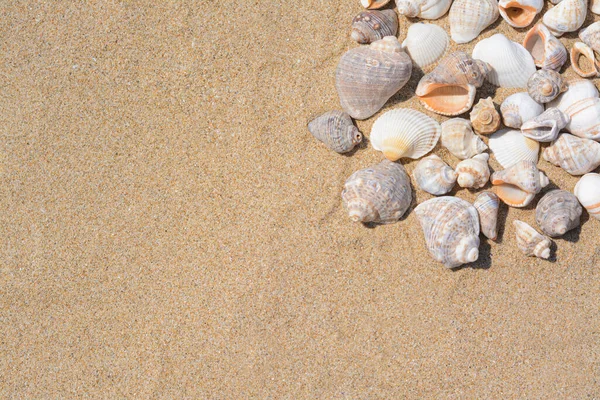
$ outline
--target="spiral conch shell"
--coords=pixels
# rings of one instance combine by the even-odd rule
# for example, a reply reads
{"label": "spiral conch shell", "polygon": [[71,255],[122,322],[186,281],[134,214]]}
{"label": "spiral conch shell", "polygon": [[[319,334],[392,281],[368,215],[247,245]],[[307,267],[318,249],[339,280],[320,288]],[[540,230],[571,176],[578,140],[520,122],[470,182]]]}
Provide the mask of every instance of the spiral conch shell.
{"label": "spiral conch shell", "polygon": [[402,43],[403,48],[409,54],[415,65],[422,69],[434,63],[442,57],[445,53],[449,43],[448,37],[444,29],[434,24],[416,23],[409,26],[406,38]]}
{"label": "spiral conch shell", "polygon": [[536,15],[541,11],[544,4],[544,0],[500,0],[498,4],[500,14],[507,23],[513,27],[522,28],[526,27],[532,23]]}
{"label": "spiral conch shell", "polygon": [[491,181],[495,188],[495,192],[503,202],[512,207],[526,207],[541,190],[541,189],[549,184],[549,180],[543,172],[539,171],[534,163],[529,161],[522,161],[502,171],[495,172],[492,176]]}
{"label": "spiral conch shell", "polygon": [[537,67],[544,69],[551,69],[557,71],[563,66],[567,59],[567,50],[560,40],[550,33],[550,31],[542,24],[536,24],[533,28],[528,31],[523,42],[523,46],[532,56]]}
{"label": "spiral conch shell", "polygon": [[539,103],[547,103],[553,100],[561,93],[567,90],[568,84],[563,79],[560,74],[553,70],[540,70],[532,74],[527,83],[527,89],[530,97]]}
{"label": "spiral conch shell", "polygon": [[585,20],[587,12],[587,0],[563,0],[557,5],[545,13],[543,17],[543,23],[550,31],[554,35],[558,37],[562,36],[565,32],[573,32],[579,29],[583,24]]}
{"label": "spiral conch shell", "polygon": [[395,109],[386,112],[377,119],[373,125],[371,132],[370,139],[372,145],[374,149],[382,152],[387,159],[394,161],[404,157],[416,159],[421,157],[426,154],[434,148],[438,141],[441,133],[441,127],[439,123],[426,115],[415,110],[409,109]]}
{"label": "spiral conch shell", "polygon": [[485,151],[487,147],[483,141],[473,132],[470,121],[460,118],[454,118],[448,120],[441,124],[441,139],[442,145],[448,149],[454,156],[462,160],[470,158]]}
{"label": "spiral conch shell", "polygon": [[518,220],[514,220],[513,224],[516,230],[516,239],[518,248],[527,256],[535,256],[539,258],[546,259],[550,257],[551,252],[550,248],[553,242],[549,238],[539,233],[532,227],[526,223]]}
{"label": "spiral conch shell", "polygon": [[386,5],[391,0],[360,0],[363,7],[367,9],[378,9]]}
{"label": "spiral conch shell", "polygon": [[321,141],[330,149],[339,153],[345,153],[350,151],[361,142],[363,137],[359,130],[355,127],[349,115],[342,111],[335,110],[326,113],[316,118],[308,124],[308,128],[315,138]]}
{"label": "spiral conch shell", "polygon": [[537,163],[540,146],[538,142],[524,136],[520,131],[514,130],[508,130],[502,129],[490,136],[489,146],[496,159],[504,168],[508,168],[517,163],[524,160]]}
{"label": "spiral conch shell", "polygon": [[457,166],[455,170],[458,176],[457,181],[461,187],[478,189],[486,185],[490,177],[490,172],[488,164],[489,154],[484,153],[473,156],[473,158],[461,161]]}
{"label": "spiral conch shell", "polygon": [[600,21],[591,24],[585,28],[581,30],[578,35],[581,40],[595,51],[600,53]]}
{"label": "spiral conch shell", "polygon": [[[593,51],[587,44],[580,42],[576,42],[571,49],[570,54],[570,58],[571,64],[576,73],[582,77],[587,78],[591,77],[595,77],[599,75],[598,64],[595,58],[595,55]],[[585,70],[586,66],[581,63],[582,58],[586,59],[588,67]]]}
{"label": "spiral conch shell", "polygon": [[545,112],[534,118],[526,122],[522,125],[521,130],[524,136],[539,142],[550,142],[556,139],[561,129],[563,129],[570,121],[570,117],[557,108],[548,108]]}
{"label": "spiral conch shell", "polygon": [[400,44],[395,36],[389,36],[368,45],[352,49],[343,55],[338,64],[336,71],[336,86],[342,108],[352,117],[356,119],[365,119],[376,113],[387,101],[391,97],[407,83],[412,71],[412,62],[409,56],[403,52]]}
{"label": "spiral conch shell", "polygon": [[428,200],[417,206],[414,210],[423,230],[428,249],[435,260],[442,263],[449,268],[454,268],[463,264],[477,261],[479,254],[479,219],[477,211],[471,204],[457,197],[445,196]]}
{"label": "spiral conch shell", "polygon": [[454,41],[459,44],[469,42],[476,38],[482,31],[497,20],[499,16],[498,4],[497,0],[455,0],[452,5],[450,10],[449,17],[451,36]]}
{"label": "spiral conch shell", "polygon": [[412,199],[410,180],[403,166],[385,159],[380,163],[372,167],[360,170],[354,173],[346,180],[342,194],[342,198],[351,220],[356,222],[388,224],[398,221],[407,210],[411,203]]}
{"label": "spiral conch shell", "polygon": [[496,132],[500,124],[500,117],[490,96],[488,98],[480,100],[473,108],[470,114],[470,120],[475,131],[480,134],[490,134]]}
{"label": "spiral conch shell", "polygon": [[399,14],[409,17],[417,17],[423,19],[428,19],[432,20],[440,18],[447,12],[453,0],[397,0],[396,3]]}
{"label": "spiral conch shell", "polygon": [[584,206],[591,216],[592,216],[600,221],[600,175],[596,173],[589,173],[581,177],[574,189],[574,193],[580,203]]}
{"label": "spiral conch shell", "polygon": [[444,162],[441,158],[434,154],[420,160],[413,171],[413,176],[419,188],[433,195],[442,195],[448,193],[454,187],[457,177],[455,171]]}
{"label": "spiral conch shell", "polygon": [[452,116],[461,114],[470,109],[474,101],[476,89],[482,85],[485,77],[489,71],[489,65],[479,60],[474,60],[464,52],[455,52],[442,59],[435,69],[421,79],[416,90],[417,95],[425,108],[442,115]]}
{"label": "spiral conch shell", "polygon": [[504,124],[508,127],[520,129],[523,123],[543,113],[544,111],[544,107],[531,98],[527,92],[520,92],[509,96],[503,101],[500,108]]}
{"label": "spiral conch shell", "polygon": [[544,234],[551,237],[558,237],[575,228],[580,225],[580,217],[582,213],[582,208],[576,196],[569,192],[562,190],[552,190],[545,194],[540,200],[537,205],[535,214],[536,222]]}
{"label": "spiral conch shell", "polygon": [[368,44],[378,40],[382,39],[386,36],[395,36],[398,29],[398,17],[395,11],[387,9],[382,11],[376,10],[367,10],[362,12],[355,17],[352,22],[352,27],[351,38],[357,42],[363,44]]}
{"label": "spiral conch shell", "polygon": [[473,205],[478,212],[480,224],[481,232],[488,238],[495,241],[497,238],[497,222],[499,207],[499,199],[497,195],[492,192],[487,191],[479,194],[476,199]]}
{"label": "spiral conch shell", "polygon": [[561,167],[571,175],[582,175],[592,171],[600,165],[600,143],[589,139],[579,138],[569,134],[562,133],[559,138],[543,151],[543,158],[547,161],[553,164]]}

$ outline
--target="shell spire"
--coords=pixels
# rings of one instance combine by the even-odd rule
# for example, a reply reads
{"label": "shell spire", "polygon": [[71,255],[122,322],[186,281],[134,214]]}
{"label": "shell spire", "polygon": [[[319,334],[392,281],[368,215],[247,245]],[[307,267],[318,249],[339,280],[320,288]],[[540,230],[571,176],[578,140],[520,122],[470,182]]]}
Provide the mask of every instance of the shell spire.
{"label": "shell spire", "polygon": [[351,38],[357,42],[363,44],[368,44],[382,39],[386,36],[395,36],[398,29],[398,17],[394,10],[388,10],[367,10],[360,13],[353,19],[352,24]]}
{"label": "shell spire", "polygon": [[499,199],[497,195],[492,192],[487,191],[479,194],[473,204],[478,212],[480,222],[481,232],[488,238],[495,241],[497,238],[497,222],[499,207]]}
{"label": "shell spire", "polygon": [[363,137],[360,131],[354,125],[349,115],[342,111],[334,110],[321,115],[308,124],[308,128],[315,138],[321,141],[330,149],[339,153],[345,153],[350,151],[362,141]]}
{"label": "shell spire", "polygon": [[413,171],[413,176],[418,187],[427,192],[434,195],[442,195],[451,191],[455,184],[457,177],[457,175],[454,170],[450,167],[438,156],[434,154],[420,160]]}
{"label": "shell spire", "polygon": [[514,223],[517,245],[524,254],[528,256],[535,256],[539,258],[546,259],[550,258],[551,251],[550,249],[552,242],[549,238],[537,232],[536,230],[526,223],[518,220],[512,221]]}
{"label": "shell spire", "polygon": [[544,234],[551,237],[556,237],[564,235],[568,231],[580,226],[580,217],[582,213],[582,208],[574,194],[563,190],[552,190],[545,194],[540,200],[537,205],[535,214],[536,222]]}

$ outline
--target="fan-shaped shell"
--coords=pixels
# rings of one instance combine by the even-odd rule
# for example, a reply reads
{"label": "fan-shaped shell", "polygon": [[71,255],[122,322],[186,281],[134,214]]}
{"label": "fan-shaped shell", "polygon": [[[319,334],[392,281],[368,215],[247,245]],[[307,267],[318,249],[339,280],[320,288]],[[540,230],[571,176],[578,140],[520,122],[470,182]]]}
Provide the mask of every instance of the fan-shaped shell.
{"label": "fan-shaped shell", "polygon": [[[576,42],[571,49],[570,54],[570,58],[571,64],[576,73],[582,77],[586,78],[598,76],[599,72],[597,62],[593,51],[587,44],[580,42]],[[587,60],[586,65],[581,62],[582,58]]]}
{"label": "fan-shaped shell", "polygon": [[524,123],[521,128],[521,131],[524,136],[539,142],[550,142],[556,139],[561,129],[562,129],[569,123],[570,119],[569,117],[557,108],[548,108],[544,113]]}
{"label": "fan-shaped shell", "polygon": [[481,153],[487,149],[487,147],[483,141],[473,132],[470,121],[460,118],[454,118],[448,120],[441,124],[441,138],[442,145],[448,149],[454,156],[462,160],[470,158],[477,154]]}
{"label": "fan-shaped shell", "polygon": [[539,171],[534,163],[527,161],[522,161],[502,171],[495,172],[491,179],[495,192],[501,200],[511,207],[523,207],[527,206],[541,189],[549,184],[549,180],[543,172]]}
{"label": "fan-shaped shell", "polygon": [[527,92],[520,92],[507,97],[502,103],[500,108],[504,124],[508,127],[520,129],[523,123],[543,113],[544,107],[531,98]]}
{"label": "fan-shaped shell", "polygon": [[358,119],[364,119],[371,116],[381,109],[388,99],[404,86],[409,79],[412,71],[412,62],[407,54],[402,51],[400,44],[394,36],[388,36],[383,39],[374,42],[367,46],[363,46],[349,50],[341,57],[336,70],[336,86],[342,108],[352,117]]}
{"label": "fan-shaped shell", "polygon": [[600,21],[591,24],[585,28],[580,31],[578,35],[581,40],[595,51],[600,53]]}
{"label": "fan-shaped shell", "polygon": [[495,132],[498,128],[500,124],[500,117],[490,96],[488,98],[480,100],[473,108],[470,114],[470,120],[475,131],[480,134],[490,134]]}
{"label": "fan-shaped shell", "polygon": [[507,168],[523,160],[537,163],[539,151],[539,143],[531,139],[525,137],[520,131],[503,129],[490,136],[489,146],[497,161],[505,168]]}
{"label": "fan-shaped shell", "polygon": [[600,98],[586,98],[573,103],[564,111],[571,119],[565,129],[572,133],[574,135],[583,138],[595,140],[600,140]]}
{"label": "fan-shaped shell", "polygon": [[543,151],[543,158],[547,161],[553,164],[561,167],[571,175],[582,175],[592,171],[600,165],[600,143],[592,140],[579,138],[569,134],[562,133],[559,138]]}
{"label": "fan-shaped shell", "polygon": [[550,69],[558,71],[563,66],[567,59],[567,50],[560,40],[550,33],[550,31],[541,23],[536,25],[528,31],[523,42],[523,46],[532,56],[537,67],[544,69]]}
{"label": "fan-shaped shell", "polygon": [[386,9],[388,10],[366,10],[361,12],[353,19],[352,24],[351,38],[361,44],[368,44],[384,38],[386,36],[395,36],[398,29],[398,16],[394,10]]}
{"label": "fan-shaped shell", "polygon": [[351,219],[356,222],[370,223],[369,222],[386,224],[398,221],[410,206],[412,199],[410,180],[402,164],[385,160],[372,167],[360,170],[354,173],[346,180],[342,194],[342,199]]}
{"label": "fan-shaped shell", "polygon": [[479,236],[479,220],[477,210],[466,201],[456,197],[445,196],[428,200],[417,206],[414,210],[423,230],[427,246],[433,258],[442,263],[449,268],[455,268],[462,264],[477,261],[479,253],[478,248],[480,243]]}
{"label": "fan-shaped shell", "polygon": [[364,8],[371,9],[378,9],[386,5],[391,0],[361,0],[361,4]]}
{"label": "fan-shaped shell", "polygon": [[450,7],[452,0],[396,0],[397,9],[399,14],[409,17],[415,17],[432,20],[440,18],[447,12]]}
{"label": "fan-shaped shell", "polygon": [[457,177],[455,171],[444,162],[441,158],[436,155],[431,155],[420,160],[417,164],[413,172],[413,176],[416,182],[418,187],[427,192],[434,195],[442,195],[451,191],[455,184]]}
{"label": "fan-shaped shell", "polygon": [[564,0],[546,12],[543,17],[543,23],[550,31],[555,36],[559,37],[567,32],[573,32],[579,29],[583,24],[585,20],[587,12],[587,0]]}
{"label": "fan-shaped shell", "polygon": [[405,157],[416,159],[421,157],[433,149],[437,143],[441,134],[441,127],[439,123],[426,115],[415,110],[409,109],[395,109],[387,112],[380,116],[374,123],[371,131],[370,140],[374,149],[382,152],[386,158],[392,161]]}
{"label": "fan-shaped shell", "polygon": [[363,137],[359,130],[355,127],[349,115],[342,111],[335,110],[323,114],[312,121],[308,124],[308,128],[315,138],[321,141],[330,149],[339,153],[345,153],[350,151],[361,142]]}
{"label": "fan-shaped shell", "polygon": [[536,70],[535,64],[531,55],[523,46],[515,42],[510,41],[503,34],[496,34],[488,38],[482,40],[476,44],[473,50],[472,57],[487,63],[491,66],[491,71],[487,76],[488,81],[497,86],[511,88],[523,88],[527,87],[527,82],[529,78]]}
{"label": "fan-shaped shell", "polygon": [[600,221],[600,175],[596,173],[587,173],[579,180],[574,189],[574,193],[580,203],[584,206],[591,216],[592,216]]}
{"label": "fan-shaped shell", "polygon": [[424,68],[434,63],[442,57],[445,53],[449,43],[448,37],[443,28],[433,24],[415,23],[410,26],[408,30],[406,39],[403,41],[402,45],[406,52],[409,54],[415,65],[421,68]]}
{"label": "fan-shaped shell", "polygon": [[450,9],[449,18],[451,37],[457,43],[466,43],[471,41],[477,37],[482,31],[497,20],[499,16],[498,4],[497,0],[455,0]]}
{"label": "fan-shaped shell", "polygon": [[479,189],[486,185],[490,177],[490,172],[488,164],[489,154],[484,153],[473,156],[473,158],[461,161],[456,168],[456,172],[458,176],[457,181],[461,187]]}
{"label": "fan-shaped shell", "polygon": [[497,195],[492,192],[487,191],[479,194],[473,204],[478,212],[480,224],[481,232],[488,238],[495,241],[497,238],[497,221],[499,206],[499,199]]}
{"label": "fan-shaped shell", "polygon": [[550,249],[552,242],[549,238],[539,233],[532,227],[524,222],[518,220],[514,220],[513,224],[516,230],[516,239],[518,248],[527,256],[535,256],[539,258],[546,259],[550,258],[551,251]]}
{"label": "fan-shaped shell", "polygon": [[513,27],[522,28],[526,27],[532,23],[536,15],[541,11],[544,4],[543,0],[500,0],[498,4],[500,14],[507,23]]}
{"label": "fan-shaped shell", "polygon": [[532,99],[539,103],[547,103],[553,100],[561,93],[567,90],[568,86],[566,82],[562,78],[560,74],[553,70],[540,70],[531,75],[527,83],[527,87],[528,93]]}
{"label": "fan-shaped shell", "polygon": [[591,98],[598,98],[599,94],[598,90],[592,82],[588,80],[578,79],[569,81],[567,91],[563,92],[555,99],[545,105],[548,107],[555,107],[570,116],[567,110],[577,102]]}
{"label": "fan-shaped shell", "polygon": [[561,236],[568,231],[577,227],[580,225],[580,217],[582,213],[582,208],[574,194],[563,190],[552,190],[545,194],[540,200],[537,205],[535,214],[536,222],[544,234],[551,237],[556,237]]}

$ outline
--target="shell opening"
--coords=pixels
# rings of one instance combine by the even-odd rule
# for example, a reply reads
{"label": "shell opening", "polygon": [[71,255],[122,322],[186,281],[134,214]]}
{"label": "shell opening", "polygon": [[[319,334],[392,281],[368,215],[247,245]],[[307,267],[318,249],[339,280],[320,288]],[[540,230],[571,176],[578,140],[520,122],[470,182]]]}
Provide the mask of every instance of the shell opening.
{"label": "shell opening", "polygon": [[536,14],[535,8],[521,5],[517,2],[511,2],[507,4],[507,7],[502,7],[508,20],[513,23],[517,27],[525,27],[529,25],[533,20]]}
{"label": "shell opening", "polygon": [[436,84],[432,84],[427,92],[423,95],[419,97],[422,102],[432,110],[444,115],[458,115],[468,110],[471,106],[474,99],[474,94],[475,88],[471,89],[471,85],[458,85]]}
{"label": "shell opening", "polygon": [[543,63],[545,56],[545,42],[543,38],[537,30],[529,36],[529,34],[525,39],[524,46],[526,49],[532,56],[536,65],[539,66]]}

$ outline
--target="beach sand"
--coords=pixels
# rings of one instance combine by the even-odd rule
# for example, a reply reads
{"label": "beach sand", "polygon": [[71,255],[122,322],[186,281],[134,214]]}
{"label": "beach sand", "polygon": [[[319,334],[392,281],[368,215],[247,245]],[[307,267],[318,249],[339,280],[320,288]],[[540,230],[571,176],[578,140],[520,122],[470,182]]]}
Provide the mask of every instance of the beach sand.
{"label": "beach sand", "polygon": [[[337,62],[345,51],[356,46],[349,38],[350,20],[362,10],[359,1],[225,2],[5,2],[0,9],[0,207],[0,380],[2,398],[290,398],[600,398],[600,222],[583,213],[583,226],[557,239],[553,262],[525,257],[516,247],[512,222],[518,218],[535,226],[534,203],[526,209],[501,208],[499,241],[482,240],[478,262],[448,271],[429,254],[413,207],[432,196],[418,190],[407,216],[398,223],[370,228],[350,221],[339,197],[344,181],[353,172],[383,159],[367,142],[349,156],[335,154],[316,141],[305,128],[311,118],[339,106],[333,78]],[[356,124],[368,137],[373,121],[385,111],[403,106],[425,111],[412,95],[423,72],[415,71],[409,83],[374,117]],[[472,43],[451,48],[471,51],[476,41],[500,31],[519,43],[528,29],[515,30],[500,19]],[[539,165],[556,187],[571,191],[578,179],[542,160]],[[493,97],[497,105],[514,91],[485,84],[478,95]],[[454,167],[459,162],[438,144],[434,152]],[[456,196],[473,201],[477,193],[456,189]],[[399,37],[403,41],[410,22],[402,16]],[[562,38],[568,49],[576,40],[576,33]],[[448,16],[434,22],[448,29]],[[410,174],[417,161],[404,162]],[[569,65],[563,75],[575,77]],[[590,14],[586,25],[599,18]],[[447,118],[426,113],[441,122]],[[500,169],[492,156],[491,168]]]}

